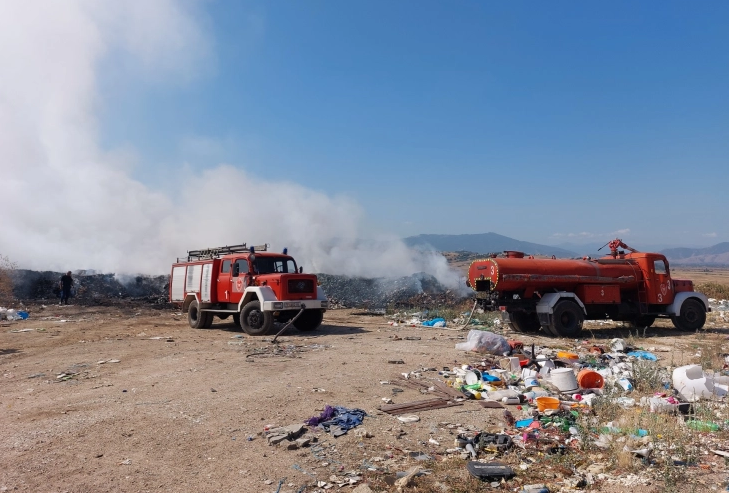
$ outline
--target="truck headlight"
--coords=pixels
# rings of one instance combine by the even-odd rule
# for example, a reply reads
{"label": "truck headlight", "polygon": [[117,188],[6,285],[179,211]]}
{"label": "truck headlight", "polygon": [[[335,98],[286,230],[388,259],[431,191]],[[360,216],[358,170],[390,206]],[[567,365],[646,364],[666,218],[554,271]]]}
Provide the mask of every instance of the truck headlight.
{"label": "truck headlight", "polygon": [[274,302],[273,305],[273,309],[283,309],[284,305],[283,302]]}

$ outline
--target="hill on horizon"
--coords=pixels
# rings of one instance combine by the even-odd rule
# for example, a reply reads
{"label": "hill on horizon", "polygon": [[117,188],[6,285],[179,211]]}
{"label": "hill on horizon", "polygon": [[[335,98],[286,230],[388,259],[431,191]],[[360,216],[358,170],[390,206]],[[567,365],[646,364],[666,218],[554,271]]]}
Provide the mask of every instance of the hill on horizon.
{"label": "hill on horizon", "polygon": [[661,253],[665,255],[671,263],[682,265],[698,265],[711,266],[718,265],[727,266],[730,262],[730,242],[722,242],[715,245],[704,248],[673,248],[662,250]]}
{"label": "hill on horizon", "polygon": [[480,234],[445,235],[425,234],[404,238],[404,242],[410,247],[429,246],[439,251],[444,252],[466,251],[483,254],[514,250],[524,252],[525,254],[554,256],[563,258],[576,257],[576,253],[562,248],[523,241],[518,240],[495,233],[491,232]]}

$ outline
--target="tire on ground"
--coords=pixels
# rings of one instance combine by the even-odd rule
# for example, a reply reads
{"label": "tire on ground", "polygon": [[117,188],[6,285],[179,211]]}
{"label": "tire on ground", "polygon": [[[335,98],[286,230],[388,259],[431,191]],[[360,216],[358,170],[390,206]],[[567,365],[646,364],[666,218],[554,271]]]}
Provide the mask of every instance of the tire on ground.
{"label": "tire on ground", "polygon": [[310,309],[304,311],[294,322],[293,324],[298,330],[303,331],[312,331],[316,329],[321,325],[323,318],[323,314],[321,310],[317,309]]}
{"label": "tire on ground", "polygon": [[657,316],[648,315],[644,315],[630,321],[629,322],[629,326],[632,328],[646,328],[651,327],[656,320]]}
{"label": "tire on ground", "polygon": [[584,315],[580,306],[572,300],[564,299],[557,303],[553,309],[552,319],[550,326],[551,332],[556,333],[561,336],[566,337],[575,337],[581,332],[584,320]]}
{"label": "tire on ground", "polygon": [[528,313],[523,311],[509,312],[510,325],[517,331],[524,333],[532,333],[537,332],[541,328],[537,313]]}
{"label": "tire on ground", "polygon": [[246,304],[241,311],[240,316],[240,323],[243,331],[250,335],[256,336],[265,335],[270,332],[273,327],[274,320],[273,313],[269,311],[262,311],[259,300],[255,300]]}
{"label": "tire on ground", "polygon": [[197,299],[189,304],[188,311],[188,322],[191,328],[195,328],[198,329],[210,327],[212,320],[212,314],[208,312],[200,312],[199,305]]}
{"label": "tire on ground", "polygon": [[672,323],[678,330],[687,331],[694,331],[703,327],[706,320],[706,312],[704,304],[696,298],[688,298],[682,303],[679,316],[671,316]]}

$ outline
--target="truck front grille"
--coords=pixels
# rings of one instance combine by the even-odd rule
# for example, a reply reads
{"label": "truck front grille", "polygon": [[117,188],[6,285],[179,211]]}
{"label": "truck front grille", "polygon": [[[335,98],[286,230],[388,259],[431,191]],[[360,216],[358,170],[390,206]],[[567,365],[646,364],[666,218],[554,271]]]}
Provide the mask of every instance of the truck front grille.
{"label": "truck front grille", "polygon": [[313,280],[309,279],[293,279],[288,281],[288,293],[314,293],[314,284]]}

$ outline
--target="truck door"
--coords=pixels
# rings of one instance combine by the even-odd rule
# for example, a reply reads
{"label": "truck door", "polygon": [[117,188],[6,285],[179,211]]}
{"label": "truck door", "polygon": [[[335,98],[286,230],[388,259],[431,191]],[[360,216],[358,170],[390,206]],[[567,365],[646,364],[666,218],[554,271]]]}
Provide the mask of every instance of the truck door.
{"label": "truck door", "polygon": [[656,304],[669,304],[673,302],[674,298],[674,294],[672,282],[669,271],[668,265],[666,259],[658,257],[653,259],[651,271],[651,283],[652,287],[648,302]]}
{"label": "truck door", "polygon": [[220,264],[220,271],[217,277],[217,301],[220,303],[226,303],[230,302],[231,288],[231,260],[223,260]]}
{"label": "truck door", "polygon": [[229,303],[239,303],[248,284],[249,265],[247,259],[236,259],[232,266],[230,277],[230,292]]}

